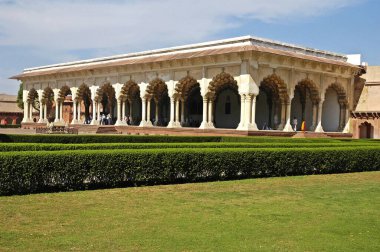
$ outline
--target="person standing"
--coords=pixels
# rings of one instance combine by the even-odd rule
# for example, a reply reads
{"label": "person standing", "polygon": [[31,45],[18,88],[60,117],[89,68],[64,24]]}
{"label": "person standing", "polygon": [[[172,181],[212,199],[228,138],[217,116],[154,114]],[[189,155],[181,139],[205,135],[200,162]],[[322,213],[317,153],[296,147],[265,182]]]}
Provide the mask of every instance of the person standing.
{"label": "person standing", "polygon": [[296,117],[293,118],[294,131],[297,131],[297,127],[298,121]]}

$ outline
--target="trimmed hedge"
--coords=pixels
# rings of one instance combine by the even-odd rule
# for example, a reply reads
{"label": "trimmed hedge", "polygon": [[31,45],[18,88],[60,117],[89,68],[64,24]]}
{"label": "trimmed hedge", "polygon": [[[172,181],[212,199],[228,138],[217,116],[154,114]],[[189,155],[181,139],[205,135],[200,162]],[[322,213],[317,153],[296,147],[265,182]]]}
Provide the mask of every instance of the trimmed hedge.
{"label": "trimmed hedge", "polygon": [[0,128],[19,128],[22,126],[19,124],[9,124],[5,125],[0,125]]}
{"label": "trimmed hedge", "polygon": [[174,142],[220,142],[222,137],[212,136],[162,136],[158,135],[154,136],[144,135],[41,135],[34,135],[0,134],[0,142],[6,142],[39,143],[59,143],[63,144],[76,143],[121,143],[125,142],[134,143],[147,143]]}
{"label": "trimmed hedge", "polygon": [[299,138],[277,137],[234,137],[212,136],[172,136],[150,135],[27,135],[5,134],[0,134],[0,142],[15,142],[30,143],[60,143],[64,144],[75,143],[146,143],[168,143],[173,142],[177,143],[182,142],[236,142],[259,143],[269,142],[286,143],[314,143],[345,142],[356,141],[351,139],[314,138]]}
{"label": "trimmed hedge", "polygon": [[147,184],[160,184],[205,181],[260,177],[334,173],[368,171],[380,171],[380,147],[340,147],[338,148],[301,148],[285,149],[281,148],[263,149],[201,149],[189,148],[177,150],[173,149],[125,150],[92,150],[72,152],[68,151],[34,152],[9,152],[0,154],[0,194],[5,195],[55,191],[79,190],[93,188],[108,188],[120,186]]}
{"label": "trimmed hedge", "polygon": [[329,147],[333,148],[338,147],[351,147],[358,146],[356,147],[369,146],[376,146],[377,142],[367,142],[358,141],[354,142],[348,142],[308,143],[287,143],[265,142],[261,143],[239,142],[222,142],[214,143],[216,142],[193,143],[98,143],[76,144],[45,143],[0,143],[0,152],[19,151],[44,151],[67,150],[89,150],[112,149],[151,149],[184,148],[308,148],[312,147],[314,148]]}

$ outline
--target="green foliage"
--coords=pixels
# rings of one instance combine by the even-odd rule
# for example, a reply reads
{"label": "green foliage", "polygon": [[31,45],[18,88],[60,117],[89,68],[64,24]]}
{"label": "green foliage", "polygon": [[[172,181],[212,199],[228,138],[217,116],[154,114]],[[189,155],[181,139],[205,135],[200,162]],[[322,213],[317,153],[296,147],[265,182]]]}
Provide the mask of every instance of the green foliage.
{"label": "green foliage", "polygon": [[131,143],[151,143],[156,142],[158,143],[171,142],[220,142],[222,137],[206,136],[208,137],[188,136],[148,136],[143,135],[139,136],[125,135],[20,135],[4,134],[0,134],[0,142],[9,142],[36,143],[60,143],[64,144],[75,143],[124,143],[122,142]]}
{"label": "green foliage", "polygon": [[41,143],[60,143],[64,144],[75,143],[164,143],[197,142],[224,142],[229,143],[233,142],[258,143],[317,143],[348,142],[352,142],[357,140],[349,139],[315,138],[316,139],[304,138],[271,137],[234,137],[212,136],[173,136],[151,135],[22,135],[0,134],[0,142],[8,142]]}
{"label": "green foliage", "polygon": [[17,100],[17,105],[20,109],[24,109],[23,96],[23,83],[20,83],[18,92],[16,102]]}
{"label": "green foliage", "polygon": [[0,125],[0,128],[19,128],[22,126],[19,124],[9,124],[5,125]]}
{"label": "green foliage", "polygon": [[55,151],[45,152],[32,151],[26,152],[4,152],[0,154],[0,195],[20,194],[58,190],[78,190],[90,188],[107,188],[120,186],[146,184],[160,184],[235,179],[255,177],[283,176],[368,171],[380,171],[380,147],[374,146],[365,147],[307,148],[258,148],[254,149],[242,148],[221,148],[217,149],[201,148],[166,149],[106,150]]}
{"label": "green foliage", "polygon": [[52,143],[0,143],[0,152],[19,151],[45,151],[68,150],[89,150],[112,149],[166,149],[170,148],[174,149],[185,148],[321,148],[352,147],[373,146],[377,145],[380,146],[380,142],[358,141],[353,142],[331,142],[311,143],[307,142],[303,143],[296,142],[292,143],[262,142],[264,143],[236,142],[191,142],[153,143],[148,142],[146,143],[92,143],[80,144],[72,143],[68,144]]}

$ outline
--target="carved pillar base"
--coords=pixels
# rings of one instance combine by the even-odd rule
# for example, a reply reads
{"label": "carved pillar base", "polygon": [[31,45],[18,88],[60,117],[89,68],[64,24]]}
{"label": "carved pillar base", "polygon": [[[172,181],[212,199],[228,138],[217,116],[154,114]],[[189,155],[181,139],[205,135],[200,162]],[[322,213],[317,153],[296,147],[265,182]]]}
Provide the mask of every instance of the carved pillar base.
{"label": "carved pillar base", "polygon": [[290,123],[290,119],[288,119],[285,126],[284,125],[283,131],[288,132],[293,132],[294,130],[291,124]]}
{"label": "carved pillar base", "polygon": [[321,122],[320,120],[315,130],[315,132],[323,133],[324,132],[323,128],[321,124]]}
{"label": "carved pillar base", "polygon": [[139,127],[153,127],[152,123],[150,122],[152,121],[141,121]]}
{"label": "carved pillar base", "polygon": [[345,133],[352,133],[351,122],[351,118],[349,118],[342,132]]}

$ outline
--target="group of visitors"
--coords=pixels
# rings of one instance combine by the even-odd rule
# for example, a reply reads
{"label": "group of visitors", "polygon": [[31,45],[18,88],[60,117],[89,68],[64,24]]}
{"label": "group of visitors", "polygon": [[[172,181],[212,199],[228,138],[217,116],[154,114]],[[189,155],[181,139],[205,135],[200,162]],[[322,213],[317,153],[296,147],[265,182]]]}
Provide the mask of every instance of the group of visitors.
{"label": "group of visitors", "polygon": [[100,123],[100,125],[113,125],[113,120],[110,114],[104,115],[106,114],[101,114]]}

